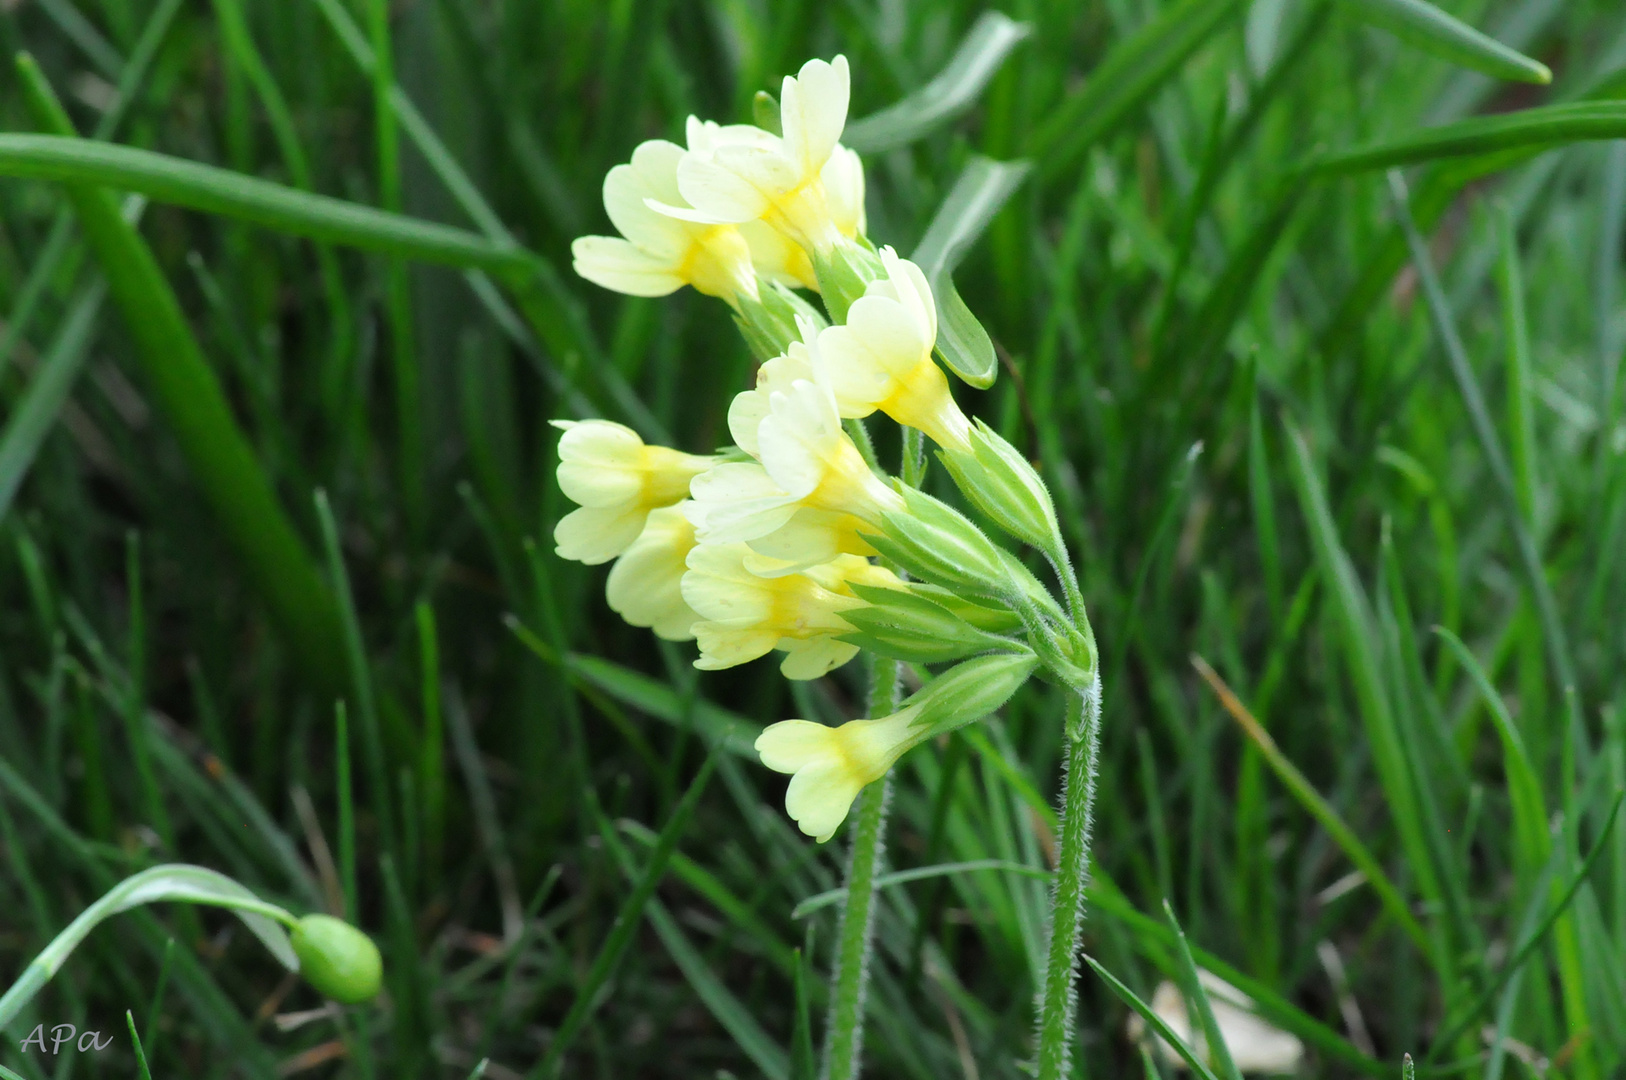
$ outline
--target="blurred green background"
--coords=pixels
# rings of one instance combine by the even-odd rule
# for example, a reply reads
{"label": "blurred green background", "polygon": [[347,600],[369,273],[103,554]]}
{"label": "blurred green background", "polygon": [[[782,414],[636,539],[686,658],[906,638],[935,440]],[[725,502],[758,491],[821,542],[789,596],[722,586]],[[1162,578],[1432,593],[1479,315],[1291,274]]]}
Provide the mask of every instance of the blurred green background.
{"label": "blurred green background", "polygon": [[[224,914],[160,907],[98,931],[0,1044],[0,1061],[27,1078],[135,1074],[123,1016],[130,1009],[156,1074],[408,1076],[527,1075],[585,985],[601,998],[563,1059],[571,1077],[788,1076],[799,1011],[818,1019],[836,908],[792,909],[840,882],[842,843],[814,846],[782,814],[783,784],[748,752],[757,727],[788,716],[848,718],[863,700],[861,661],[816,683],[787,685],[770,662],[698,677],[691,652],[623,626],[602,603],[603,573],[552,556],[554,417],[604,415],[695,453],[726,442],[725,409],[753,366],[722,305],[689,291],[658,301],[605,294],[569,272],[570,239],[607,230],[601,178],[643,138],[681,138],[685,116],[748,121],[752,97],[813,56],[850,58],[854,117],[886,108],[938,74],[984,9],[964,3],[842,0],[11,0],[0,7],[0,45],[32,53],[83,134],[469,230],[490,243],[435,267],[393,233],[379,255],[169,203],[123,204],[157,259],[148,275],[85,184],[6,178],[0,199],[0,974],[17,970],[110,883],[154,861],[200,862],[298,910],[349,911],[384,948],[387,996],[377,1005],[327,1012]],[[1306,1076],[1397,1076],[1403,1051],[1455,1075],[1618,1077],[1626,1060],[1626,830],[1606,828],[1626,771],[1626,446],[1621,397],[1626,142],[1502,148],[1408,166],[1410,210],[1426,242],[1409,252],[1393,187],[1380,170],[1296,174],[1306,158],[1485,114],[1626,94],[1626,13],[1612,0],[1446,0],[1441,7],[1553,68],[1551,87],[1494,81],[1372,27],[1359,0],[1028,0],[1001,9],[1032,28],[969,109],[906,146],[865,146],[870,237],[910,252],[972,155],[1034,163],[955,278],[1000,351],[998,382],[959,399],[1037,459],[1055,491],[1105,656],[1106,712],[1089,953],[1147,999],[1174,962],[1158,906],[1169,899],[1200,956],[1307,1043]],[[899,768],[888,855],[895,869],[997,860],[884,891],[869,1004],[871,1076],[1021,1077],[1047,903],[1062,708],[1037,684],[994,719],[913,753]],[[710,746],[718,767],[608,981],[590,982],[595,961]],[[1125,1033],[1126,1009],[1085,970],[1077,1074],[1116,1078],[1158,1069]],[[120,1033],[106,1053],[43,1056],[18,1044],[38,1021]],[[1197,653],[1266,730],[1249,736],[1193,667]],[[8,68],[0,128],[41,130]],[[29,174],[6,142],[0,175]]]}

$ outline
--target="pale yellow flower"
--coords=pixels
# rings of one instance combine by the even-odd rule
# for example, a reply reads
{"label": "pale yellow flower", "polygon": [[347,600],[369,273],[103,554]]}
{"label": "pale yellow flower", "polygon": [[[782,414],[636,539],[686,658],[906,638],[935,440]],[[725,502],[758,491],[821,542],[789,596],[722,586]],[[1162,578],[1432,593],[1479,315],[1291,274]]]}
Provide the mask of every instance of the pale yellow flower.
{"label": "pale yellow flower", "polygon": [[969,450],[970,423],[953,399],[946,376],[931,357],[937,334],[936,311],[931,289],[922,271],[912,262],[899,258],[890,247],[879,252],[887,275],[868,284],[866,294],[851,305],[844,325],[828,327],[819,334],[816,354],[843,418],[863,418],[878,410],[902,424],[919,429],[944,449]]}
{"label": "pale yellow flower", "polygon": [[786,795],[786,809],[802,831],[822,843],[830,839],[846,817],[855,798],[865,786],[881,778],[904,753],[930,734],[929,725],[915,724],[925,706],[916,703],[882,719],[851,721],[836,727],[799,719],[782,721],[766,728],[754,743],[765,767],[792,776]]}
{"label": "pale yellow flower", "polygon": [[780,670],[791,679],[815,679],[852,659],[858,647],[837,639],[855,631],[840,613],[865,605],[849,589],[852,583],[901,588],[901,582],[890,572],[849,554],[804,572],[762,578],[747,566],[753,554],[745,544],[699,545],[688,554],[688,571],[682,578],[683,599],[700,617],[692,629],[702,652],[695,666],[710,670],[727,668],[755,659],[777,648],[787,653]]}
{"label": "pale yellow flower", "polygon": [[558,555],[594,566],[619,556],[641,534],[651,510],[676,504],[686,496],[691,480],[713,466],[717,458],[688,454],[665,447],[646,445],[634,430],[605,420],[576,421],[554,420],[553,425],[564,431],[559,444],[558,480],[563,493],[580,507],[560,520],[554,532]]}
{"label": "pale yellow flower", "polygon": [[686,220],[655,210],[650,203],[684,205],[675,175],[685,149],[665,140],[650,140],[637,147],[629,164],[614,166],[605,178],[603,195],[606,211],[622,237],[587,236],[576,239],[571,247],[577,274],[606,288],[631,295],[650,297],[666,295],[687,284],[704,293],[733,302],[738,294],[755,298],[758,292],[751,250],[744,236],[731,224]]}
{"label": "pale yellow flower", "polygon": [[606,588],[607,603],[630,625],[651,628],[657,636],[674,641],[693,640],[692,626],[700,618],[684,600],[680,583],[687,570],[686,559],[695,546],[694,530],[679,504],[650,511],[642,532],[617,560],[609,573]]}
{"label": "pale yellow flower", "polygon": [[817,380],[816,363],[818,333],[810,323],[798,316],[797,325],[803,340],[791,343],[783,354],[768,360],[759,366],[754,387],[735,396],[728,412],[728,426],[735,443],[753,457],[759,457],[758,432],[762,421],[769,416],[771,398],[774,393],[789,391],[797,381],[813,381]]}
{"label": "pale yellow flower", "polygon": [[816,565],[840,552],[868,552],[856,529],[879,530],[883,514],[903,509],[903,499],[871,471],[843,429],[828,387],[797,378],[788,390],[768,394],[768,413],[757,426],[758,462],[723,463],[693,480],[689,513],[701,544],[748,543],[762,553],[800,567]]}
{"label": "pale yellow flower", "polygon": [[769,134],[692,149],[678,165],[678,187],[692,212],[678,211],[696,222],[741,223],[760,220],[810,253],[829,250],[845,240],[842,223],[856,231],[862,224],[862,169],[847,151],[829,177],[837,190],[833,198],[826,185],[825,168],[833,159],[845,121],[849,99],[849,71],[845,58],[838,55],[832,63],[812,59],[781,85],[780,114],[782,137]]}

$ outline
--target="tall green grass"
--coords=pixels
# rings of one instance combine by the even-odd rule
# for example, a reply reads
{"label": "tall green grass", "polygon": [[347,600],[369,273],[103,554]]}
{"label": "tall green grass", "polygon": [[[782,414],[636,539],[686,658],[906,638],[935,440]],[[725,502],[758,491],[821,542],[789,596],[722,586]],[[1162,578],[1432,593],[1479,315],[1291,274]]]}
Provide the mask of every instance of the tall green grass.
{"label": "tall green grass", "polygon": [[[701,676],[687,651],[626,628],[603,607],[601,572],[554,559],[553,416],[606,415],[695,452],[726,442],[725,409],[752,364],[723,307],[689,292],[660,302],[607,295],[569,273],[569,240],[605,229],[600,182],[645,137],[678,137],[688,113],[732,122],[808,56],[850,57],[872,237],[918,256],[978,321],[945,322],[978,383],[961,401],[1038,460],[1052,485],[1102,649],[1106,696],[1076,1075],[1173,1075],[1125,1035],[1134,1004],[1206,967],[1307,1045],[1307,1075],[1394,1077],[1409,1052],[1420,1075],[1612,1077],[1626,1067],[1626,830],[1614,825],[1626,776],[1626,289],[1626,12],[1607,0],[1448,0],[1437,9],[1408,0],[1024,0],[996,19],[967,3],[383,0],[38,0],[0,10],[0,45],[34,59],[6,73],[0,122],[0,983],[120,878],[161,862],[204,863],[290,909],[353,914],[384,950],[384,1003],[328,1013],[224,913],[134,910],[92,936],[0,1041],[0,1065],[25,1077],[314,1073],[366,1077],[485,1075],[809,1077],[827,1001],[843,854],[798,835],[749,747],[761,725],[792,715],[843,720],[864,706],[862,664],[790,688],[768,664]],[[1018,1078],[1031,1056],[1062,745],[1062,701],[1037,683],[993,719],[914,752],[899,767],[877,903],[864,1058],[869,1076]],[[19,1045],[41,1021],[118,1034],[111,1050],[49,1058]]]}

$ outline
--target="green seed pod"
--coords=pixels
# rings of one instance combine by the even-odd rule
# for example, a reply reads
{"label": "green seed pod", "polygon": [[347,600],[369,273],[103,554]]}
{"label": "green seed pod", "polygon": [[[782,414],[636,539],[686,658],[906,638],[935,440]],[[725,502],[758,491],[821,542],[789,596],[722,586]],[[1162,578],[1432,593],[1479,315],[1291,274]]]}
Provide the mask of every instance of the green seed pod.
{"label": "green seed pod", "polygon": [[969,434],[970,450],[943,450],[939,455],[961,491],[974,505],[1008,533],[1054,558],[1060,547],[1059,531],[1054,504],[1046,486],[1031,464],[1018,450],[979,419]]}
{"label": "green seed pod", "polygon": [[300,919],[290,936],[292,947],[300,962],[302,977],[318,992],[342,1004],[356,1004],[375,998],[381,986],[382,962],[378,948],[366,934],[342,920],[327,915],[313,914]]}

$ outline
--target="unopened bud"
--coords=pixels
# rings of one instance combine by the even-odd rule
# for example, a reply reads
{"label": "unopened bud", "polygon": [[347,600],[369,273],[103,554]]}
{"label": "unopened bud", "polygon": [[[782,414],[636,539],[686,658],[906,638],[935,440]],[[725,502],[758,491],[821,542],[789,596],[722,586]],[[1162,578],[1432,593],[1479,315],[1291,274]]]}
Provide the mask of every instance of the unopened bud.
{"label": "unopened bud", "polygon": [[980,510],[1007,532],[1054,558],[1060,543],[1055,507],[1045,484],[1031,464],[1018,450],[979,419],[969,434],[969,449],[946,449],[939,454],[963,494]]}
{"label": "unopened bud", "polygon": [[318,992],[340,1004],[357,1004],[374,998],[380,990],[382,977],[382,961],[377,947],[367,935],[345,921],[326,915],[307,915],[297,923],[290,936],[292,947],[300,962],[301,976]]}
{"label": "unopened bud", "polygon": [[849,587],[869,605],[844,611],[841,617],[858,631],[841,639],[883,656],[907,662],[929,664],[942,663],[997,649],[1011,647],[1009,639],[977,628],[940,604],[913,589],[876,587],[853,583]]}

